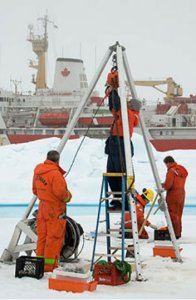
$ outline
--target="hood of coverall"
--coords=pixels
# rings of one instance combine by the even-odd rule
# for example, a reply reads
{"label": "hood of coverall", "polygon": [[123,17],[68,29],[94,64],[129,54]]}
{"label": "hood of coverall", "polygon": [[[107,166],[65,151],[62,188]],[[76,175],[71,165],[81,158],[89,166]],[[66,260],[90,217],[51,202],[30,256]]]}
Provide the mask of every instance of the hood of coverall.
{"label": "hood of coverall", "polygon": [[174,163],[170,164],[168,169],[172,169],[171,168],[175,169],[175,172],[176,170],[178,176],[186,178],[188,174],[187,170],[182,166],[177,164],[175,161]]}
{"label": "hood of coverall", "polygon": [[42,175],[47,173],[53,171],[57,170],[60,171],[63,176],[66,172],[58,165],[54,162],[50,160],[45,160],[44,163],[41,163],[36,166],[34,170],[34,174],[37,175]]}

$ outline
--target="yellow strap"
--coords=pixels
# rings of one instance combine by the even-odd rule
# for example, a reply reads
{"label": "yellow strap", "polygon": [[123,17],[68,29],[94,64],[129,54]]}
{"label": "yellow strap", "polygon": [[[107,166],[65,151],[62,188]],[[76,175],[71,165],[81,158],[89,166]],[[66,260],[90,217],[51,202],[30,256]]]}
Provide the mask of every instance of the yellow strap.
{"label": "yellow strap", "polygon": [[127,184],[129,189],[133,189],[132,188],[134,189],[134,177],[132,176],[128,176],[127,179]]}
{"label": "yellow strap", "polygon": [[103,173],[103,176],[108,177],[121,177],[126,176],[126,173]]}

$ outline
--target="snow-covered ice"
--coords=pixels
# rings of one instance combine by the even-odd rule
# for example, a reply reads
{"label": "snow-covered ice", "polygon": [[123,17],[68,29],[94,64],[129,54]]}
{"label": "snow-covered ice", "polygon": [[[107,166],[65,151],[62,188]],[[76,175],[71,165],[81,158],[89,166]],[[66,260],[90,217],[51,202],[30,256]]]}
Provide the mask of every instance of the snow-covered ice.
{"label": "snow-covered ice", "polygon": [[[49,275],[45,275],[41,280],[25,277],[20,279],[15,277],[15,265],[0,264],[0,299],[7,299],[77,299],[81,298],[98,299],[145,299],[158,299],[162,298],[169,299],[196,299],[196,286],[195,282],[196,274],[196,219],[195,215],[183,215],[183,235],[179,243],[183,249],[182,253],[183,263],[174,262],[169,258],[153,257],[153,232],[152,228],[147,228],[150,236],[149,241],[141,241],[140,246],[143,278],[147,280],[141,282],[135,281],[135,273],[132,274],[132,280],[128,284],[117,286],[98,285],[96,292],[86,292],[79,294],[60,292],[48,289],[48,279]],[[55,138],[23,144],[0,147],[1,164],[0,177],[1,187],[0,204],[23,203],[28,203],[32,197],[31,186],[33,170],[36,164],[44,160],[47,152],[52,149],[56,149],[60,140]],[[104,153],[104,140],[94,140],[86,138],[71,170],[67,177],[68,185],[73,194],[72,203],[97,203],[99,198],[102,174],[105,170],[107,156]],[[178,150],[165,153],[153,151],[161,180],[163,180],[166,170],[162,160],[168,154],[173,155],[177,162],[183,164],[189,171],[186,187],[187,195],[186,203],[196,204],[195,168],[194,164],[196,151],[191,150],[187,151]],[[136,177],[135,187],[140,191],[144,187],[155,189],[155,185],[143,142],[142,137],[135,134],[133,140],[135,148],[135,154],[133,161]],[[8,245],[14,229],[20,218],[0,218],[0,255]],[[77,140],[69,140],[61,156],[61,165],[64,169],[68,170],[81,139]],[[83,226],[86,235],[95,229],[96,215],[84,216],[76,215],[72,217]],[[80,256],[81,261],[90,263],[92,255],[93,239],[85,239],[84,248]],[[163,214],[149,216],[153,224],[162,224],[166,222]],[[106,250],[105,242],[100,242],[98,246]],[[113,222],[119,221],[120,215],[115,215]]]}

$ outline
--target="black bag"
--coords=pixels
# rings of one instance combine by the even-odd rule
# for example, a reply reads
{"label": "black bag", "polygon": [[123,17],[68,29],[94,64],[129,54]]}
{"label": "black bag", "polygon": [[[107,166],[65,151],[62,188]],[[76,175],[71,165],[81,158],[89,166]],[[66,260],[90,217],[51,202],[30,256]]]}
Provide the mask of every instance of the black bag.
{"label": "black bag", "polygon": [[105,154],[109,155],[109,147],[110,135],[105,142],[105,152],[104,150]]}

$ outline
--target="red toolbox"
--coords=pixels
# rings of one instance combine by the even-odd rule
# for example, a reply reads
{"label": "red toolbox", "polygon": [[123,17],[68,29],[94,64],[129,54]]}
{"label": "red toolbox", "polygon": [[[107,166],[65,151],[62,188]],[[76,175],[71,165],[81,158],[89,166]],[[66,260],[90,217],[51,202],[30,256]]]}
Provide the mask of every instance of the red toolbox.
{"label": "red toolbox", "polygon": [[120,272],[113,263],[109,262],[106,264],[95,264],[94,271],[94,279],[99,283],[97,284],[114,285],[112,286],[123,284],[127,282],[128,280],[128,274],[127,274],[124,276],[122,276]]}

